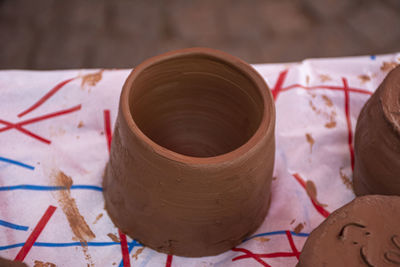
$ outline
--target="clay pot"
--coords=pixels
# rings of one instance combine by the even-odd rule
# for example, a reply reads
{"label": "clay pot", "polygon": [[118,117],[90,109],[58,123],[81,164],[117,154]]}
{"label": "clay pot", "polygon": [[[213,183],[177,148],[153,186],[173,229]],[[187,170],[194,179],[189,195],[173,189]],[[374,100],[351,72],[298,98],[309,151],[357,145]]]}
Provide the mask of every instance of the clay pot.
{"label": "clay pot", "polygon": [[171,52],[149,59],[134,69],[125,82],[121,93],[119,111],[112,142],[110,160],[107,166],[103,183],[106,208],[115,225],[128,235],[149,247],[162,252],[183,256],[195,257],[219,254],[235,246],[256,230],[263,221],[268,211],[270,199],[270,188],[274,163],[275,143],[274,138],[275,110],[272,96],[262,77],[248,64],[232,56],[219,51],[203,48],[193,48]]}
{"label": "clay pot", "polygon": [[353,176],[355,193],[358,195],[375,194],[394,195],[400,195],[400,67],[397,67],[389,73],[376,91],[368,101],[363,108],[358,119],[355,137],[355,167]]}
{"label": "clay pot", "polygon": [[400,230],[399,226],[400,216],[400,197],[396,196],[369,195],[356,198],[352,201],[344,206],[336,210],[316,228],[313,230],[303,246],[297,267],[337,267],[341,266],[350,267],[391,267],[400,266]]}

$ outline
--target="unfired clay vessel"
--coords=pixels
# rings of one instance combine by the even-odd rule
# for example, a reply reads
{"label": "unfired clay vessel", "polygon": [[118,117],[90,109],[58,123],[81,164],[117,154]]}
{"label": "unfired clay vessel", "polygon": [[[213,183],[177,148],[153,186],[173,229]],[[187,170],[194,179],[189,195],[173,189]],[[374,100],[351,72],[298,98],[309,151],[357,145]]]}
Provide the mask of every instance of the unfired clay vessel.
{"label": "unfired clay vessel", "polygon": [[355,166],[353,178],[355,193],[358,195],[373,194],[400,195],[400,67],[397,67],[388,74],[377,90],[368,101],[363,108],[358,119],[355,137]]}
{"label": "unfired clay vessel", "polygon": [[112,142],[110,160],[106,168],[103,184],[106,208],[113,222],[125,233],[149,247],[162,252],[191,257],[215,255],[234,247],[256,230],[263,221],[268,211],[275,149],[274,135],[275,113],[273,98],[264,80],[251,66],[235,57],[219,51],[203,48],[193,48],[171,52],[149,59],[134,69],[125,82],[120,99],[119,111]]}
{"label": "unfired clay vessel", "polygon": [[321,267],[319,266],[332,267],[346,266],[353,267],[391,267],[400,266],[400,196],[369,195],[367,196],[357,197],[356,199],[332,213],[328,218],[315,229],[311,233],[303,247],[297,267]]}
{"label": "unfired clay vessel", "polygon": [[25,263],[18,261],[13,261],[3,258],[0,257],[0,266],[3,267],[28,267]]}

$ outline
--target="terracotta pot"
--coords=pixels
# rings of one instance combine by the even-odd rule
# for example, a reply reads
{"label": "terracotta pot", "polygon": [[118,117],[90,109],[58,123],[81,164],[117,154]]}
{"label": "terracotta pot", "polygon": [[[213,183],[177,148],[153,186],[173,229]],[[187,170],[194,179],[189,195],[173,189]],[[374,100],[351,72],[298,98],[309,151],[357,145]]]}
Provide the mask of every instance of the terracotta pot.
{"label": "terracotta pot", "polygon": [[147,246],[162,252],[183,256],[195,257],[219,254],[235,246],[257,229],[264,219],[269,208],[271,179],[274,164],[275,142],[274,138],[275,110],[272,96],[262,77],[248,64],[232,56],[219,51],[203,48],[192,48],[167,53],[150,59],[139,65],[128,77],[121,93],[119,111],[112,142],[110,160],[107,166],[103,183],[106,208],[113,222],[125,233]]}
{"label": "terracotta pot", "polygon": [[353,177],[355,193],[359,195],[373,194],[400,195],[400,67],[397,67],[389,73],[377,90],[368,101],[363,108],[358,119],[355,137],[355,168]]}
{"label": "terracotta pot", "polygon": [[336,210],[316,228],[311,232],[304,245],[301,253],[297,267],[337,267],[341,266],[350,267],[391,267],[400,266],[400,230],[399,226],[400,216],[400,197],[395,196],[369,195],[356,198],[352,201],[344,206]]}

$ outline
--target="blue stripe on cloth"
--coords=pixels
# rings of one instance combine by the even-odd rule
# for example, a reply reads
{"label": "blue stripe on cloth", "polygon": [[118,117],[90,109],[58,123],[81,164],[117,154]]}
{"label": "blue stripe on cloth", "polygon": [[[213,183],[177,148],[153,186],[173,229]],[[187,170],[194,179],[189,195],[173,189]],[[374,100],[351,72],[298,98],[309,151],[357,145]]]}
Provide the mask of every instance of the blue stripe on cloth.
{"label": "blue stripe on cloth", "polygon": [[[257,234],[243,240],[243,242],[245,242],[254,238],[259,237],[265,236],[278,235],[285,235],[286,233],[286,231],[273,231],[275,232],[270,232]],[[296,233],[292,231],[289,232],[294,236],[304,237],[308,237],[309,235],[309,233]]]}
{"label": "blue stripe on cloth", "polygon": [[[81,246],[83,245],[79,242],[61,243],[60,243],[38,242],[37,242],[32,246],[41,247],[68,247]],[[118,242],[87,242],[87,246],[100,247],[109,246],[120,245],[120,243]],[[4,246],[0,246],[0,251],[18,247],[22,247],[25,243],[19,243],[15,244],[7,245]],[[140,243],[139,245],[135,245],[138,246],[142,246]]]}
{"label": "blue stripe on cloth", "polygon": [[30,228],[27,226],[18,225],[13,223],[8,222],[3,220],[0,220],[0,226],[2,226],[17,230],[26,231]]}
{"label": "blue stripe on cloth", "polygon": [[1,161],[15,165],[26,168],[32,170],[36,169],[35,168],[35,167],[18,161],[3,157],[0,157],[0,161]]}
{"label": "blue stripe on cloth", "polygon": [[[68,187],[58,186],[47,186],[37,185],[21,184],[23,185],[4,186],[0,187],[0,191],[22,190],[45,191],[49,191],[66,190],[67,188]],[[72,190],[92,190],[101,192],[103,191],[102,187],[91,185],[73,185],[69,188]]]}

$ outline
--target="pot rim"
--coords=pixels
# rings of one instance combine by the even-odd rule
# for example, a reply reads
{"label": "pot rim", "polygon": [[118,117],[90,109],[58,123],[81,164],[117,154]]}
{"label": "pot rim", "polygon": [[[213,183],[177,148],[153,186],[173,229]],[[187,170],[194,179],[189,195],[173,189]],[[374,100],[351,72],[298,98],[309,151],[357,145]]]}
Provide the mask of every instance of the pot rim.
{"label": "pot rim", "polygon": [[[236,57],[221,51],[209,48],[197,47],[172,51],[150,58],[139,64],[128,76],[122,88],[120,102],[123,118],[134,135],[144,142],[147,147],[162,157],[185,164],[211,164],[227,162],[240,158],[250,153],[265,137],[274,138],[275,120],[275,105],[271,91],[265,81],[255,69],[247,63]],[[166,148],[156,143],[143,133],[134,120],[130,109],[129,98],[133,82],[144,70],[162,61],[178,58],[186,57],[191,56],[205,57],[228,64],[232,67],[246,76],[254,85],[262,98],[263,106],[263,112],[259,126],[253,135],[242,145],[226,153],[210,157],[198,157],[185,155]]]}

